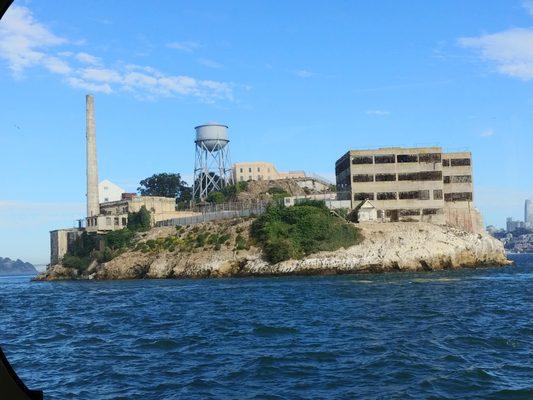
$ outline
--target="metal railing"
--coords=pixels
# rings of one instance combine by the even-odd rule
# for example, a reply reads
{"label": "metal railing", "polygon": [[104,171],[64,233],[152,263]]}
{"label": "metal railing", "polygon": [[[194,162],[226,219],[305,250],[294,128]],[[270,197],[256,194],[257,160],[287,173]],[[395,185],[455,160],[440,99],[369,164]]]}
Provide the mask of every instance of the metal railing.
{"label": "metal railing", "polygon": [[189,211],[199,212],[201,214],[187,217],[175,218],[158,222],[154,225],[157,227],[172,226],[193,225],[205,222],[244,217],[249,217],[261,215],[266,211],[269,201],[252,201],[248,202],[241,202],[217,204],[208,204],[200,206],[196,206]]}

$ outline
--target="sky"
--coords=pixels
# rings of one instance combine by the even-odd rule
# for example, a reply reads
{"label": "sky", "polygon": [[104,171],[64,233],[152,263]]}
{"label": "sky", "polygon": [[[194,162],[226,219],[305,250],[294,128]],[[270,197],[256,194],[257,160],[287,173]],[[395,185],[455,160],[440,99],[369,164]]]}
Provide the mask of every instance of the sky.
{"label": "sky", "polygon": [[533,196],[533,1],[505,0],[316,1],[160,1],[146,2],[117,1],[16,0],[0,23],[0,255],[45,265],[49,259],[49,230],[73,226],[85,213],[85,94],[95,95],[97,144],[100,180],[109,179],[129,191],[135,191],[139,181],[158,172],[178,172],[190,180],[194,162],[194,126],[210,121],[229,125],[231,161],[271,161],[281,170],[304,170],[334,180],[334,162],[348,150],[389,146],[439,145],[446,151],[470,150],[473,154],[475,201],[487,224],[503,227],[507,216],[522,220],[524,199]]}

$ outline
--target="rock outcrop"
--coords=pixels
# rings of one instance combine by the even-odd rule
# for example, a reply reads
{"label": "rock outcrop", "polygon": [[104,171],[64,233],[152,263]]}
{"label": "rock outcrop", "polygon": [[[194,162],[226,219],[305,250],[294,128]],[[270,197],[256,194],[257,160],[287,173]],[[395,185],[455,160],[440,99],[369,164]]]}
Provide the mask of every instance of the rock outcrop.
{"label": "rock outcrop", "polygon": [[[216,249],[208,248],[195,249],[190,252],[170,251],[144,251],[132,250],[125,252],[111,261],[103,264],[93,263],[87,270],[80,273],[75,270],[59,265],[52,266],[37,278],[43,280],[66,279],[131,279],[154,278],[182,278],[322,274],[337,274],[371,272],[437,270],[453,268],[509,265],[502,243],[487,234],[473,234],[453,228],[420,222],[401,222],[397,223],[372,223],[358,224],[364,239],[360,244],[332,252],[319,252],[298,260],[288,260],[273,265],[264,260],[261,249],[252,245],[244,250],[236,250],[231,241]],[[248,233],[251,220],[232,223],[231,229],[223,228],[234,238],[237,231],[249,240]],[[158,228],[149,232],[142,240],[154,240],[175,234],[174,228]],[[216,228],[217,223],[206,223],[204,229],[211,230]]]}

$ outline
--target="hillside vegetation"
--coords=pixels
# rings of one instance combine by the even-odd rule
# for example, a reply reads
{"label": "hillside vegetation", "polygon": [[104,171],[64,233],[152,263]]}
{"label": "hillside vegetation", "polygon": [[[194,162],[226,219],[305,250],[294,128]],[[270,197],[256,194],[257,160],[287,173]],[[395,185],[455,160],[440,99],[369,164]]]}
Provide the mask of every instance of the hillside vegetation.
{"label": "hillside vegetation", "polygon": [[308,201],[292,207],[273,205],[252,224],[251,235],[262,248],[265,256],[271,264],[290,259],[299,259],[307,255],[321,251],[331,251],[352,246],[362,241],[362,236],[358,228],[336,216],[332,215],[323,202],[313,201]]}

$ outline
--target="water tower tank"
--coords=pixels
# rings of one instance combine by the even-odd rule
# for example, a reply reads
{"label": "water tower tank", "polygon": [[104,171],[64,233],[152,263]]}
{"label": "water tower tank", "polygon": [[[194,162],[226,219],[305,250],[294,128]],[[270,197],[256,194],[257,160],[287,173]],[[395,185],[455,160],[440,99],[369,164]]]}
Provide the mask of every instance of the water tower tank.
{"label": "water tower tank", "polygon": [[229,141],[227,131],[228,127],[224,125],[215,123],[209,123],[195,127],[196,133],[196,142],[199,146],[203,144],[207,150],[211,151],[215,150],[219,150],[225,147]]}

